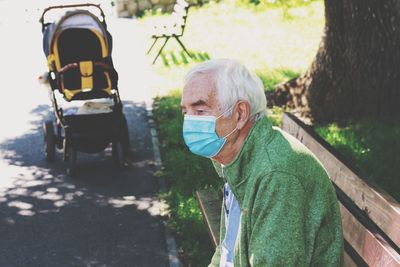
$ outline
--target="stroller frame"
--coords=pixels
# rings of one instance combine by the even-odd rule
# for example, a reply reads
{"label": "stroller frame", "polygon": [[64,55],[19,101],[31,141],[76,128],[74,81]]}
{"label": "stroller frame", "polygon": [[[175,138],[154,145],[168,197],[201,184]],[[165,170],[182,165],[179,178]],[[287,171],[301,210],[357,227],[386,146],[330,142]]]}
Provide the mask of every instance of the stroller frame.
{"label": "stroller frame", "polygon": [[[118,74],[113,66],[111,56],[111,50],[109,50],[109,58],[103,61],[93,63],[92,69],[96,68],[110,75],[106,77],[111,77],[112,87],[108,94],[101,90],[97,90],[93,88],[77,94],[68,100],[62,90],[63,87],[61,83],[64,73],[79,68],[79,64],[69,64],[57,70],[54,65],[49,64],[49,71],[48,76],[50,87],[49,92],[56,120],[56,131],[54,131],[54,124],[52,120],[47,120],[43,123],[44,137],[44,147],[46,159],[50,162],[55,161],[55,148],[63,149],[64,161],[68,162],[67,174],[72,175],[76,174],[76,167],[77,151],[89,153],[95,153],[100,152],[106,148],[111,142],[112,146],[112,155],[114,162],[117,167],[123,166],[129,151],[129,137],[126,119],[123,113],[123,107],[117,84],[118,78]],[[113,99],[112,113],[70,115],[63,115],[63,109],[59,106],[54,90],[59,90],[67,101],[96,99],[103,98]],[[52,6],[45,9],[39,21],[42,25],[42,32],[43,34],[51,23],[45,22],[45,14],[52,9],[58,9],[84,7],[94,7],[99,9],[102,19],[100,20],[88,11],[84,11],[96,18],[107,34],[108,41],[112,41],[108,33],[104,13],[100,6],[95,4],[77,4],[75,5],[68,5]],[[63,18],[68,16],[64,14]]]}

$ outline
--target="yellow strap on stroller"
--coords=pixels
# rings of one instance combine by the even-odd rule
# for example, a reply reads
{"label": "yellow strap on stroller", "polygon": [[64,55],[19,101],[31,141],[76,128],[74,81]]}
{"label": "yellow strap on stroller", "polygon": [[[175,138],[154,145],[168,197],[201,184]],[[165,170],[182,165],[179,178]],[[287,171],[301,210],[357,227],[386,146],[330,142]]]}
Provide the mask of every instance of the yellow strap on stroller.
{"label": "yellow strap on stroller", "polygon": [[82,89],[94,88],[93,87],[93,62],[91,61],[80,61],[79,64],[81,76],[81,85]]}
{"label": "yellow strap on stroller", "polygon": [[53,54],[49,54],[47,58],[47,61],[49,70],[53,71],[55,70],[55,66],[52,65],[55,63],[55,55]]}

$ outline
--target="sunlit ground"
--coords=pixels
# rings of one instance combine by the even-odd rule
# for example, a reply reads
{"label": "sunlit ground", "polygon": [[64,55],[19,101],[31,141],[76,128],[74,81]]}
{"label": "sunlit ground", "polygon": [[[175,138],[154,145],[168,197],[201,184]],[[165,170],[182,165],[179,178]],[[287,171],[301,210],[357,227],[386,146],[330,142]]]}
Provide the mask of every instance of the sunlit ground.
{"label": "sunlit ground", "polygon": [[[2,37],[0,44],[0,56],[1,60],[0,69],[2,100],[0,106],[0,203],[5,203],[16,210],[17,214],[23,216],[32,216],[38,213],[56,212],[62,207],[73,203],[87,193],[76,189],[74,185],[66,182],[64,173],[54,173],[45,162],[44,155],[40,154],[40,158],[27,159],[30,150],[42,150],[43,143],[35,144],[29,143],[29,137],[36,136],[30,139],[37,140],[42,134],[41,124],[43,119],[49,116],[52,112],[47,86],[39,83],[38,77],[47,71],[47,62],[42,49],[42,40],[41,25],[38,20],[44,8],[50,5],[74,3],[78,1],[22,1],[0,0],[0,33]],[[154,83],[160,83],[160,78],[154,74],[151,64],[152,58],[145,55],[147,45],[150,41],[145,30],[139,27],[136,20],[128,19],[116,19],[113,15],[113,11],[107,7],[108,1],[104,1],[104,9],[109,29],[114,39],[113,57],[115,66],[119,74],[119,86],[122,99],[126,101],[143,102],[149,102],[154,94]],[[157,198],[136,197],[132,195],[113,198],[100,195],[92,196],[96,200],[98,205],[107,205],[117,208],[122,208],[128,205],[134,206],[139,210],[146,210],[150,215],[157,216],[160,210],[160,204]],[[49,200],[52,206],[45,209],[39,209],[34,203],[43,200]],[[13,147],[19,147],[20,151],[27,151],[26,155],[19,155]],[[27,160],[44,163],[38,165],[25,163]],[[13,218],[6,218],[11,225]],[[32,153],[36,158],[39,153]],[[20,201],[23,196],[27,201]]]}
{"label": "sunlit ground", "polygon": [[[314,2],[308,6],[298,7],[288,10],[289,18],[285,18],[282,8],[267,9],[260,12],[244,7],[239,7],[232,1],[222,1],[218,3],[212,3],[199,7],[192,7],[189,12],[184,35],[181,39],[187,48],[194,53],[206,53],[212,58],[233,58],[243,63],[251,70],[255,72],[261,72],[267,75],[274,71],[283,69],[301,73],[308,68],[315,56],[320,42],[324,24],[324,12],[323,1]],[[160,92],[161,96],[168,89],[181,89],[181,79],[190,67],[194,66],[197,62],[189,59],[189,64],[183,64],[179,53],[181,49],[175,40],[171,40],[164,49],[166,58],[170,65],[166,67],[159,58],[154,67],[161,76],[169,77]],[[148,16],[138,21],[142,28],[148,28],[163,21],[168,20],[168,15],[163,16]],[[171,54],[177,57],[179,64],[172,63]],[[155,56],[157,49],[151,53]]]}
{"label": "sunlit ground", "polygon": [[[37,120],[31,111],[41,104],[51,105],[46,86],[39,84],[38,77],[47,70],[47,63],[42,48],[42,42],[41,25],[38,21],[42,11],[48,4],[68,3],[73,1],[36,1],[34,6],[31,1],[26,1],[26,5],[3,0],[0,4],[0,31],[2,38],[0,45],[0,56],[2,60],[0,67],[3,100],[0,106],[0,118],[2,125],[0,135],[0,141],[17,136],[34,129],[30,122]],[[116,68],[119,73],[119,87],[123,100],[149,101],[154,92],[154,85],[160,78],[154,76],[151,64],[151,58],[145,55],[146,46],[150,41],[145,31],[138,26],[137,21],[129,19],[116,19],[112,15],[112,11],[108,10],[106,19],[114,41],[113,57]]]}

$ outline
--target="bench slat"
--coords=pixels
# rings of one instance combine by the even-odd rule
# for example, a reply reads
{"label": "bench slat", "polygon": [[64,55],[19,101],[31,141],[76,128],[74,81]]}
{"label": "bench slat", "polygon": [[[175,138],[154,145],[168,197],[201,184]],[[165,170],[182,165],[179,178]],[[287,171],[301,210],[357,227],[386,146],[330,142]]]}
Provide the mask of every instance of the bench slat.
{"label": "bench slat", "polygon": [[358,253],[369,266],[400,266],[400,255],[378,234],[372,232],[365,227],[340,203],[340,208],[342,216],[343,231],[344,238]]}
{"label": "bench slat", "polygon": [[212,243],[215,249],[219,243],[220,221],[222,200],[221,200],[216,192],[207,190],[200,190],[196,192],[196,196],[202,212],[205,222],[207,226]]}
{"label": "bench slat", "polygon": [[316,134],[311,131],[298,119],[293,115],[285,112],[282,116],[282,129],[295,137],[308,147],[319,159],[326,169],[330,177],[335,184],[352,199],[359,208],[365,211],[368,215],[387,235],[399,248],[400,246],[400,204],[390,196],[378,188],[374,185],[369,185],[356,174],[351,168],[340,161],[341,156],[334,152],[334,149]]}
{"label": "bench slat", "polygon": [[356,250],[366,263],[370,266],[400,266],[400,255],[378,234],[372,232],[364,227],[340,202],[340,211],[342,215],[342,222],[345,227],[343,229],[343,236],[352,247]]}

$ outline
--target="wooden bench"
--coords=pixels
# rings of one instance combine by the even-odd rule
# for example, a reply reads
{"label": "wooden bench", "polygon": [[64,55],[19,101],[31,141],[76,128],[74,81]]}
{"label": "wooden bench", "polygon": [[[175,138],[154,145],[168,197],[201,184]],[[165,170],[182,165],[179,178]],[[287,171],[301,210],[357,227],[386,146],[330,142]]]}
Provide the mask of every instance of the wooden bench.
{"label": "wooden bench", "polygon": [[147,53],[148,55],[156,43],[160,39],[165,39],[164,43],[157,54],[152,64],[154,64],[164,48],[170,38],[175,38],[179,44],[189,57],[191,57],[191,55],[187,50],[182,42],[179,38],[183,36],[184,31],[186,24],[188,13],[191,6],[184,0],[177,0],[176,4],[174,5],[173,12],[170,19],[167,23],[163,25],[159,25],[154,27],[154,32],[151,37],[154,41],[148,51]]}
{"label": "wooden bench", "polygon": [[[326,169],[335,187],[340,205],[342,218],[344,241],[344,266],[400,266],[400,204],[390,196],[375,185],[368,183],[358,175],[356,169],[345,162],[339,153],[312,130],[292,114],[284,113],[282,119],[282,129],[295,137],[308,147],[319,159]],[[219,221],[222,202],[222,196],[216,192],[198,191],[196,195],[206,222],[214,248],[219,242]]]}

